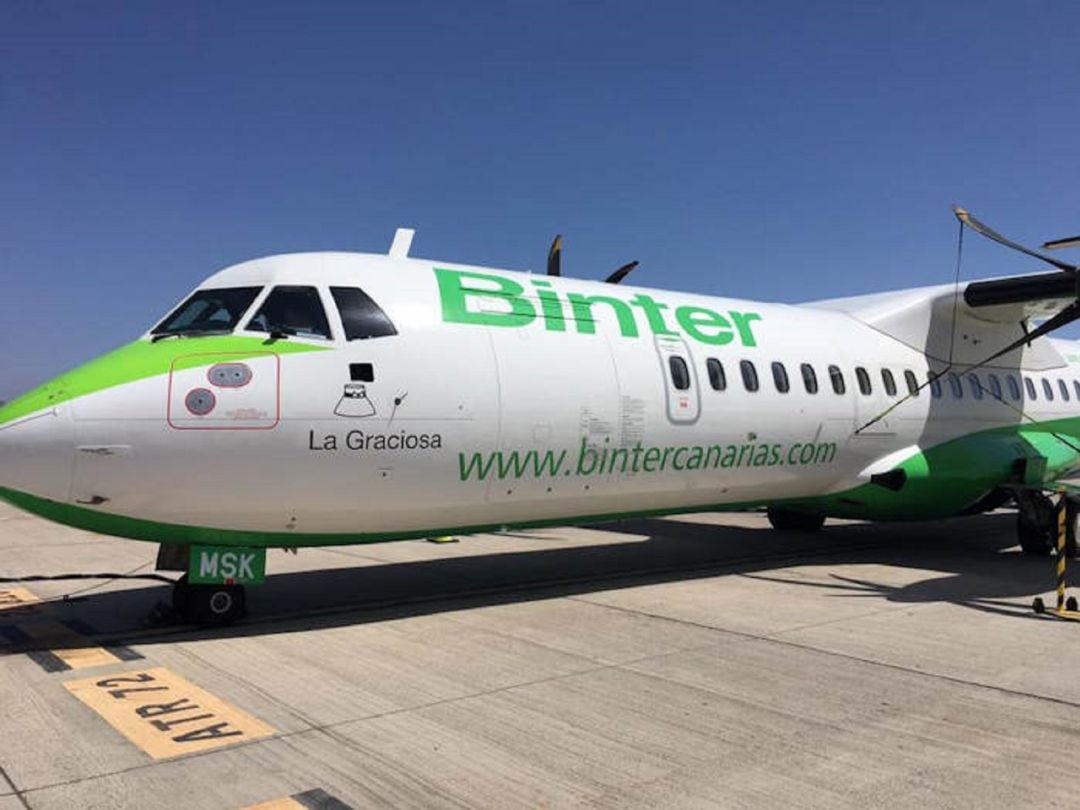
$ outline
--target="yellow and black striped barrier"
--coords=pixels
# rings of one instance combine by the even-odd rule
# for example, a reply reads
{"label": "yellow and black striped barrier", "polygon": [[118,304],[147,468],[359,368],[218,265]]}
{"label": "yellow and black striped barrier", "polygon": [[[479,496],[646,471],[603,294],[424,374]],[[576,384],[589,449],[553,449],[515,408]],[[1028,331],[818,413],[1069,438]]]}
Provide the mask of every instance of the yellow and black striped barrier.
{"label": "yellow and black striped barrier", "polygon": [[1059,618],[1076,621],[1080,621],[1080,614],[1075,596],[1066,598],[1067,544],[1067,517],[1069,512],[1067,495],[1065,489],[1059,489],[1059,501],[1057,511],[1057,533],[1055,574],[1056,608],[1048,613],[1042,597],[1035,597],[1032,606],[1036,614],[1055,616]]}

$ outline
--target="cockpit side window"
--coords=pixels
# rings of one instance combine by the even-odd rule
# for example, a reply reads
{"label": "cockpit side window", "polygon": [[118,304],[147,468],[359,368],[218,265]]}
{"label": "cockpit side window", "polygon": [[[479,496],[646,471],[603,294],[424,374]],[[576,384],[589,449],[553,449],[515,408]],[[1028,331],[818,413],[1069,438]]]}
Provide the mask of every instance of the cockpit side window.
{"label": "cockpit side window", "polygon": [[357,340],[396,335],[397,331],[392,322],[381,308],[362,289],[349,287],[330,287],[331,293],[338,308],[347,341]]}
{"label": "cockpit side window", "polygon": [[248,323],[247,330],[305,338],[331,339],[331,332],[319,294],[315,287],[305,286],[277,286],[269,294],[257,312]]}
{"label": "cockpit side window", "polygon": [[213,289],[200,289],[195,292],[150,332],[154,335],[162,335],[184,333],[231,332],[263,288],[256,286]]}

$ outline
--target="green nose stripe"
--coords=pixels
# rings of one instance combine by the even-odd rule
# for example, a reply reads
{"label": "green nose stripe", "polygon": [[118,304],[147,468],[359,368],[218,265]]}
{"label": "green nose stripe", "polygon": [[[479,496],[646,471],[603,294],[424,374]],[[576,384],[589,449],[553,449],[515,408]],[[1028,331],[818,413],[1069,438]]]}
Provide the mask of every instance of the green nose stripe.
{"label": "green nose stripe", "polygon": [[153,343],[148,340],[135,341],[63,374],[51,381],[13,400],[0,409],[0,426],[43,409],[53,407],[81,396],[139,380],[167,374],[179,357],[178,369],[210,364],[203,358],[193,358],[190,367],[183,362],[184,355],[211,353],[234,353],[237,359],[269,351],[279,354],[292,354],[325,351],[332,347],[280,340],[269,342],[265,338],[227,335],[190,338],[172,338]]}

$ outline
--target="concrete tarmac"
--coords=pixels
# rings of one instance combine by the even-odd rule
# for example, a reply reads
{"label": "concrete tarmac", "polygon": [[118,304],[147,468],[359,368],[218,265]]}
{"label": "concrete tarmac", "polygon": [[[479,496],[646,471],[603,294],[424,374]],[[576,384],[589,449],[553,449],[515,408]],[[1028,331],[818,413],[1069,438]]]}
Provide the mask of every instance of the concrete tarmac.
{"label": "concrete tarmac", "polygon": [[[697,515],[468,537],[455,544],[407,542],[269,553],[267,584],[249,591],[250,617],[229,629],[209,630],[146,621],[169,596],[168,584],[144,578],[0,582],[0,808],[291,807],[1080,807],[1080,624],[1033,615],[1029,603],[1039,593],[1052,604],[1053,560],[1025,558],[1014,544],[1014,515],[1003,513],[937,523],[882,525],[832,522],[816,536],[773,532],[759,514]],[[65,529],[0,505],[0,578],[76,572],[152,574],[155,546]]]}

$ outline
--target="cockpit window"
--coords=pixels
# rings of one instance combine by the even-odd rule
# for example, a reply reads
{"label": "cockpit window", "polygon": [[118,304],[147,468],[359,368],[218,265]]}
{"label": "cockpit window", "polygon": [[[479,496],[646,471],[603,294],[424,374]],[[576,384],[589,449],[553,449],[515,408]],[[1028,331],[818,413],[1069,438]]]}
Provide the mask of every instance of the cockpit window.
{"label": "cockpit window", "polygon": [[247,329],[253,331],[266,332],[272,335],[293,336],[331,340],[330,328],[317,289],[309,286],[277,286],[272,290],[255,315],[248,323]]}
{"label": "cockpit window", "polygon": [[347,341],[394,335],[398,334],[396,328],[382,309],[360,288],[330,287],[331,293],[339,310]]}
{"label": "cockpit window", "polygon": [[154,335],[213,332],[232,332],[240,318],[250,306],[262,288],[258,287],[236,287],[238,288],[202,289],[193,294],[150,332]]}

